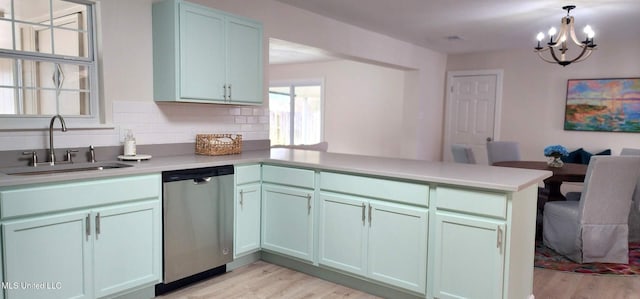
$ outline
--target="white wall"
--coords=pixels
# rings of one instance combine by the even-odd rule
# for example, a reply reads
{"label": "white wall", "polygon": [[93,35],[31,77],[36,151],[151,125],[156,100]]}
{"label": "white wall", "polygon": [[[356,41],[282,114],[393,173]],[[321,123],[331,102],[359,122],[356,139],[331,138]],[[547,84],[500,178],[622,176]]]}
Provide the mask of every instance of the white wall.
{"label": "white wall", "polygon": [[318,78],[324,78],[324,140],[329,143],[329,152],[335,152],[376,156],[399,157],[402,153],[402,139],[403,121],[402,117],[404,108],[404,71],[370,64],[345,60],[335,60],[337,61],[278,65],[270,65],[269,71],[270,80],[278,81],[287,80],[298,80]]}
{"label": "white wall", "polygon": [[[408,75],[405,86],[405,104],[402,111],[403,129],[401,156],[432,160],[439,160],[441,155],[444,72],[446,63],[446,55],[426,49],[382,35],[301,10],[273,0],[194,0],[193,2],[262,21],[264,25],[265,48],[268,49],[267,39],[272,37],[312,46],[351,57],[418,70]],[[114,122],[115,130],[82,130],[75,133],[80,136],[93,136],[96,132],[110,137],[97,139],[95,145],[117,145],[119,141],[119,130],[136,124],[118,122],[114,117],[114,103],[121,101],[153,103],[152,76],[151,5],[154,0],[110,0],[99,1],[101,28],[99,34],[101,43],[103,110],[108,123]],[[46,148],[46,132],[0,132],[0,150],[15,149]],[[190,108],[162,109],[168,116],[162,126],[171,126],[174,122],[171,115],[185,109],[199,110],[199,104]],[[56,146],[85,146],[86,140],[79,137]],[[192,134],[192,128],[181,131],[181,140],[195,138]],[[177,138],[154,139],[156,143],[172,143]],[[247,128],[255,136],[261,135],[255,128]],[[268,62],[268,53],[265,49],[264,61]],[[265,73],[265,83],[270,80]],[[268,129],[261,133],[268,135]]]}
{"label": "white wall", "polygon": [[384,35],[369,31],[271,0],[192,0],[195,2],[260,20],[264,23],[265,36],[281,39],[322,49],[348,57],[417,70],[408,74],[404,92],[405,96],[402,114],[403,128],[400,138],[403,142],[401,157],[434,160],[441,160],[441,149],[444,105],[443,101],[446,59],[446,55],[391,38]]}
{"label": "white wall", "polygon": [[533,49],[491,52],[450,56],[447,65],[447,71],[461,70],[504,69],[504,82],[500,136],[501,140],[514,140],[520,142],[523,159],[536,160],[544,160],[543,147],[552,144],[561,144],[569,148],[581,148],[593,152],[609,148],[617,155],[622,147],[640,148],[640,134],[634,133],[567,131],[563,130],[565,107],[566,87],[567,79],[638,77],[640,73],[640,63],[637,58],[640,51],[640,40],[621,45],[611,45],[603,44],[585,61],[564,67],[544,62],[533,53]]}

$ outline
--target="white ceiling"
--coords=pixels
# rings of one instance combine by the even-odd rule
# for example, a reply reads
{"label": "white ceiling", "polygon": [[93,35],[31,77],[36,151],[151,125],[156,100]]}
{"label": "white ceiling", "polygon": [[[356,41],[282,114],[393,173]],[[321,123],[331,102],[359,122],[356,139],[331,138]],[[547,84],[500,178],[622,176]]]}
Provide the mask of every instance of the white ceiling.
{"label": "white ceiling", "polygon": [[[561,7],[567,5],[577,5],[576,9],[570,12],[575,19],[576,33],[582,39],[582,28],[588,23],[596,33],[595,42],[602,46],[606,43],[622,40],[640,40],[640,0],[574,0],[569,2],[554,0],[278,0],[278,1],[347,23],[441,52],[450,53],[462,53],[506,49],[516,49],[533,48],[536,42],[535,35],[541,31],[545,32],[552,26],[559,28],[560,19],[567,14]],[[461,38],[452,40],[452,36]]]}

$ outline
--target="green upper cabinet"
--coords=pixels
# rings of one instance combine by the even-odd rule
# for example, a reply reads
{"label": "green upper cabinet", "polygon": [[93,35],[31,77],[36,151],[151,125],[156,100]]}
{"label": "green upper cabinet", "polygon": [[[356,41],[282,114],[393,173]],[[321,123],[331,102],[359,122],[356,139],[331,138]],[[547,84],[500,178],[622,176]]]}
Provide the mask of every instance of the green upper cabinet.
{"label": "green upper cabinet", "polygon": [[[196,99],[210,101],[226,100],[225,96],[226,88],[225,63],[225,16],[187,3],[180,3],[179,26],[179,70],[176,74],[179,78],[179,99]],[[165,100],[160,98],[156,94],[156,100]]]}
{"label": "green upper cabinet", "polygon": [[232,17],[227,17],[226,27],[227,39],[227,54],[226,58],[227,64],[226,78],[227,86],[227,95],[231,102],[239,103],[258,104],[262,104],[263,90],[262,33],[262,26],[252,21],[240,18]]}
{"label": "green upper cabinet", "polygon": [[154,97],[156,101],[196,102],[203,103],[251,104],[263,104],[263,39],[262,26],[259,22],[235,16],[203,6],[177,0],[167,0],[153,4],[153,31]]}

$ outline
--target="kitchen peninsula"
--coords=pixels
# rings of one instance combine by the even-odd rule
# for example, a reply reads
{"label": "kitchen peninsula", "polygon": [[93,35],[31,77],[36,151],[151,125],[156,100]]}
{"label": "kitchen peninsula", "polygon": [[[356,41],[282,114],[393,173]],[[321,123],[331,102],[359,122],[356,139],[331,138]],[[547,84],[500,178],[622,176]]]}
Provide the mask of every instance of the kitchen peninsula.
{"label": "kitchen peninsula", "polygon": [[[234,164],[236,168],[236,225],[243,219],[238,210],[243,196],[240,190],[247,185],[245,170],[255,174],[252,184],[261,185],[261,218],[258,247],[234,254],[237,262],[257,253],[259,258],[343,283],[382,295],[388,290],[416,298],[455,297],[526,298],[532,293],[534,243],[537,184],[552,173],[543,171],[351,155],[299,150],[273,149],[226,156],[206,156],[188,155],[156,157],[148,161],[130,162],[134,167],[97,171],[25,176],[0,175],[0,200],[4,209],[7,194],[21,190],[54,186],[71,182],[80,183],[116,179],[141,178],[155,189],[160,185],[158,174],[163,171]],[[117,289],[115,294],[126,295],[128,291],[149,287],[161,279],[156,273],[153,281],[147,280],[129,289]],[[1,211],[3,226],[15,219]],[[5,260],[5,279],[11,279]],[[154,194],[140,194],[140,197],[158,196]],[[158,180],[154,186],[150,180]],[[294,227],[301,229],[285,231]]]}

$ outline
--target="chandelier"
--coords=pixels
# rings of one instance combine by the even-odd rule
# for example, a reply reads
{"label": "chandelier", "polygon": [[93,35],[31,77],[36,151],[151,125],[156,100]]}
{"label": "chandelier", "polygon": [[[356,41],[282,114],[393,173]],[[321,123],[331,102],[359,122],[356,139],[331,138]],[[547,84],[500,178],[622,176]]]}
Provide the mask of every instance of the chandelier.
{"label": "chandelier", "polygon": [[[569,15],[570,11],[577,7],[573,5],[563,6],[562,9],[567,11],[567,15],[561,19],[560,31],[558,32],[555,27],[551,27],[548,32],[549,37],[549,41],[545,47],[541,46],[541,42],[545,37],[544,33],[540,32],[537,36],[538,44],[534,49],[540,58],[549,63],[556,63],[565,66],[575,62],[583,61],[591,55],[592,51],[596,49],[596,45],[593,40],[594,32],[589,25],[584,27],[585,39],[579,42],[574,29],[574,17]],[[572,43],[577,46],[577,53],[570,53],[569,45]],[[569,58],[569,54],[573,54],[573,58]]]}

